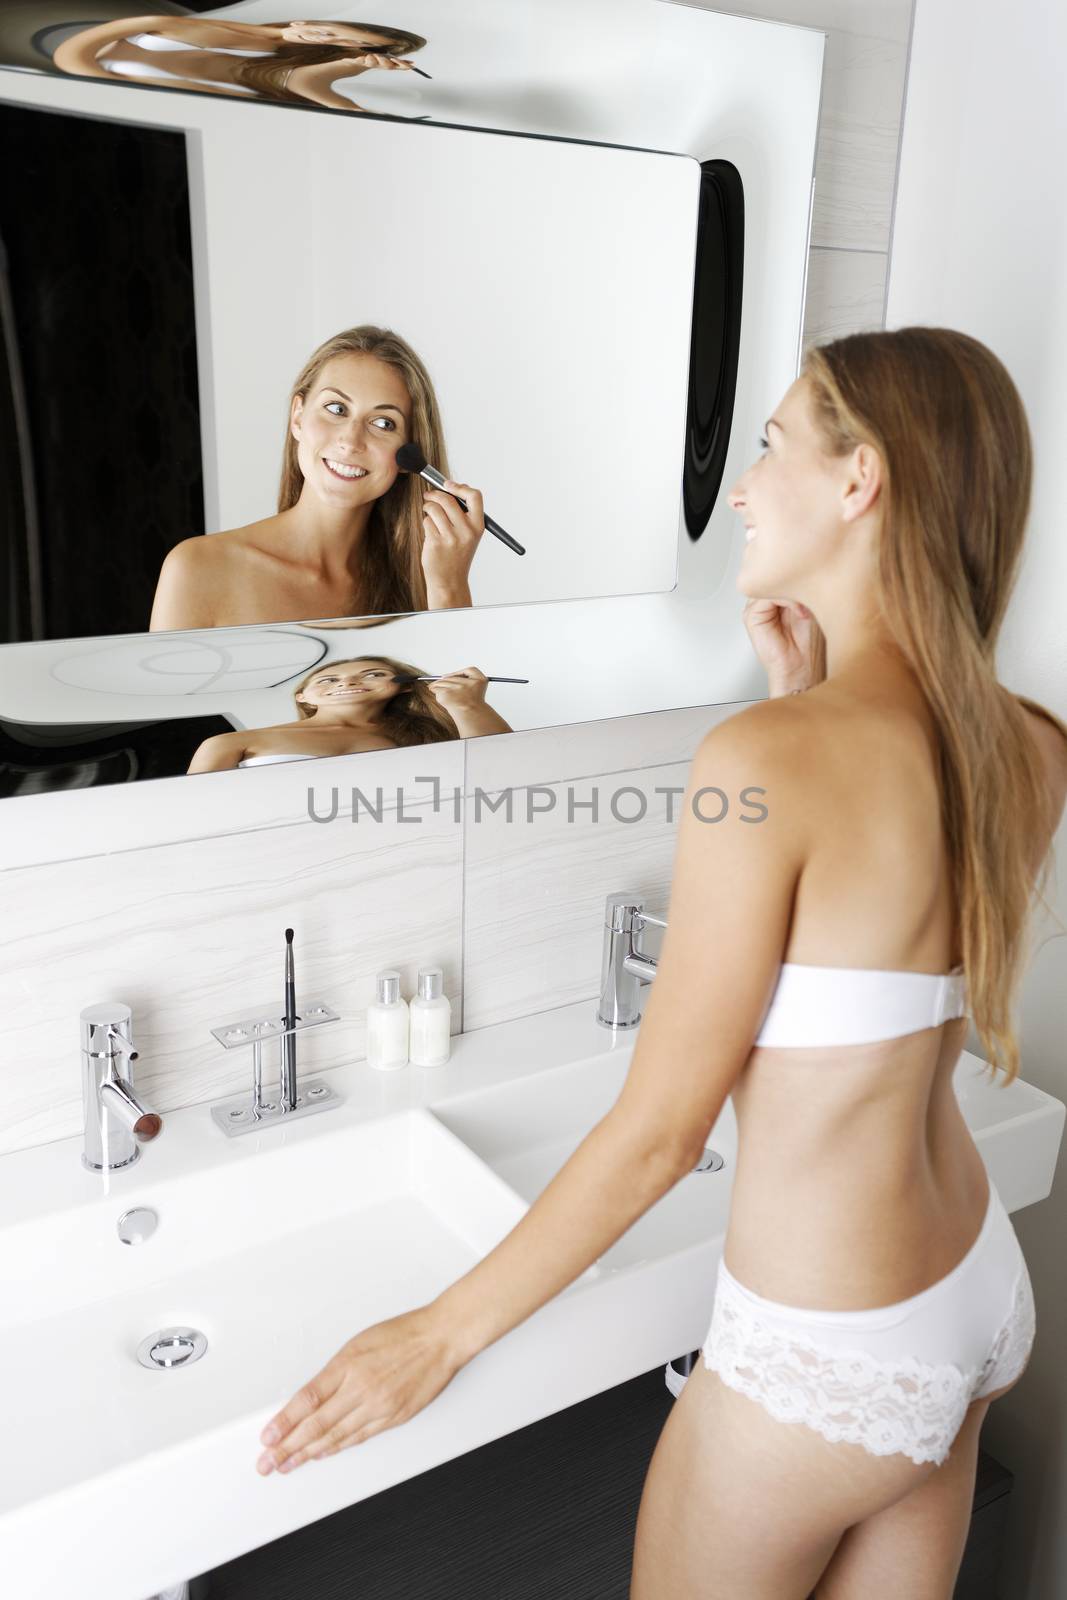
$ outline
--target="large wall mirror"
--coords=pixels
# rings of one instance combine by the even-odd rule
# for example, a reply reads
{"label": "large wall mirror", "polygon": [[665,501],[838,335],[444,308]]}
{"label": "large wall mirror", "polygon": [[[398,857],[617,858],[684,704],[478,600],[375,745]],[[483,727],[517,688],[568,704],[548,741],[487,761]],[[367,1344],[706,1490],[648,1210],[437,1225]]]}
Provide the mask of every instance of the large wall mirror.
{"label": "large wall mirror", "polygon": [[0,154],[10,180],[0,201],[0,555],[6,582],[0,626],[0,794],[10,796],[504,731],[744,695],[738,596],[729,579],[739,540],[722,492],[798,365],[823,35],[658,0],[546,0],[511,6],[385,1],[370,20],[349,4],[297,23],[257,0],[225,7],[161,4],[150,15],[108,0],[14,0],[0,14]]}

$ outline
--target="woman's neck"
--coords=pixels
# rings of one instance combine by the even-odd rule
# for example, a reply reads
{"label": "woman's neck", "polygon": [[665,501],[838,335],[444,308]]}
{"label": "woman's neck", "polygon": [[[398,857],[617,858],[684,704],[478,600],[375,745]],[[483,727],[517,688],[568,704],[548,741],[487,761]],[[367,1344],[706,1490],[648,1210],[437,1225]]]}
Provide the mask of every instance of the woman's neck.
{"label": "woman's neck", "polygon": [[335,706],[320,706],[313,717],[305,720],[305,726],[311,729],[317,728],[347,728],[378,729],[383,721],[382,711],[379,705],[346,704]]}
{"label": "woman's neck", "polygon": [[360,553],[365,542],[372,508],[371,504],[336,511],[312,500],[305,486],[296,504],[280,515],[285,523],[286,552],[314,572],[316,577],[327,582],[356,578]]}

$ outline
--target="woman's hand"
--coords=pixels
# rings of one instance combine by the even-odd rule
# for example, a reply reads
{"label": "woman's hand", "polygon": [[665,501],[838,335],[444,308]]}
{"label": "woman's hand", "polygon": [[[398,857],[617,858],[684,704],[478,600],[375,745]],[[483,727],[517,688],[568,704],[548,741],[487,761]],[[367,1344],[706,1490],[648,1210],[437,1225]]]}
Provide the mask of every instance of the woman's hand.
{"label": "woman's hand", "polygon": [[431,681],[427,686],[440,705],[454,716],[456,712],[479,710],[484,706],[488,677],[476,667],[472,666],[453,672]]}
{"label": "woman's hand", "polygon": [[388,69],[409,69],[414,65],[410,60],[395,58],[387,54],[375,53],[365,53],[352,58],[356,65],[367,68],[376,67]]}
{"label": "woman's hand", "polygon": [[[445,479],[447,489],[424,488],[423,516],[424,539],[421,558],[427,589],[428,609],[471,605],[468,574],[476,550],[484,532],[483,502],[481,492],[472,486]],[[455,497],[456,493],[466,501],[469,510],[464,512]]]}
{"label": "woman's hand", "polygon": [[442,1391],[467,1359],[456,1353],[446,1324],[432,1303],[367,1328],[345,1344],[318,1374],[268,1423],[259,1437],[266,1448],[257,1461],[257,1470],[264,1476],[276,1468],[283,1473],[307,1461],[336,1453],[412,1418]]}
{"label": "woman's hand", "polygon": [[770,698],[811,687],[811,648],[815,620],[810,610],[799,602],[751,598],[745,603],[743,621],[758,658],[767,670]]}

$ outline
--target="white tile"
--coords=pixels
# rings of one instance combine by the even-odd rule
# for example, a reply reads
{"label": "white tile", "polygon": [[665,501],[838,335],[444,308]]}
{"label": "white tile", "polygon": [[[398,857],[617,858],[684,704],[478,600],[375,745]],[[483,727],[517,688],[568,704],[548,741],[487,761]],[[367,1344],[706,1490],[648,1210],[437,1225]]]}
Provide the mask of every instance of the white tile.
{"label": "white tile", "polygon": [[855,332],[881,328],[883,324],[884,289],[887,259],[886,254],[838,250],[813,249],[810,253],[804,328],[804,347],[814,342],[821,342]]}
{"label": "white tile", "polygon": [[888,250],[906,67],[906,47],[903,43],[835,30],[828,37],[817,148],[812,237],[813,245],[884,251]]}
{"label": "white tile", "polygon": [[[643,895],[648,909],[660,915],[667,905],[679,812],[690,763],[679,763],[610,774],[607,778],[513,790],[511,821],[503,810],[494,815],[468,801],[466,831],[464,1001],[465,1031],[587,998],[593,1003],[599,987],[604,897],[612,891],[633,888]],[[647,807],[643,821],[620,821],[612,813],[613,802],[619,817],[637,816]],[[599,807],[597,820],[584,804],[595,797]],[[553,806],[530,816],[527,795],[535,808]]]}
{"label": "white tile", "polygon": [[569,779],[690,760],[704,734],[717,723],[738,712],[751,701],[719,703],[514,733],[467,743],[466,792],[469,797],[479,790],[490,795],[508,786],[551,783]]}
{"label": "white tile", "polygon": [[135,1086],[160,1112],[217,1098],[251,1084],[251,1052],[223,1051],[208,1029],[282,1002],[284,927],[294,926],[298,1001],[320,998],[335,1004],[343,1019],[300,1036],[301,1072],[364,1056],[364,1015],[377,969],[398,966],[410,995],[419,962],[442,964],[458,1032],[460,1011],[462,831],[448,811],[425,806],[373,822],[366,816],[320,824],[310,822],[12,871],[5,875],[5,918],[12,935],[0,945],[0,1013],[5,1021],[0,1103],[0,1152],[68,1136],[82,1128],[78,1013],[91,1002],[117,998],[131,1005],[139,1057],[134,1069]]}

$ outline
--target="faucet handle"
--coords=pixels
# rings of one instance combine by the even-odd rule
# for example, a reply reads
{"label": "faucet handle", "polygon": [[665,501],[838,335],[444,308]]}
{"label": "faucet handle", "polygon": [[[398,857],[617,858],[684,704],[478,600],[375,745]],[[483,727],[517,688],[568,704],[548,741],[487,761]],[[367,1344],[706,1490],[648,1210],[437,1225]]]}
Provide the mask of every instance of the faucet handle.
{"label": "faucet handle", "polygon": [[610,893],[606,896],[604,917],[605,927],[614,932],[628,931],[632,925],[634,915],[642,911],[644,904],[644,897],[633,891],[624,890]]}
{"label": "faucet handle", "polygon": [[92,1056],[114,1057],[117,1053],[127,1061],[137,1059],[138,1053],[132,1042],[132,1011],[129,1005],[116,1001],[107,1001],[88,1006],[80,1013],[83,1051]]}
{"label": "faucet handle", "polygon": [[605,927],[614,932],[634,931],[639,932],[641,927],[648,925],[666,929],[667,921],[644,910],[644,897],[633,891],[616,891],[607,895],[605,903]]}

